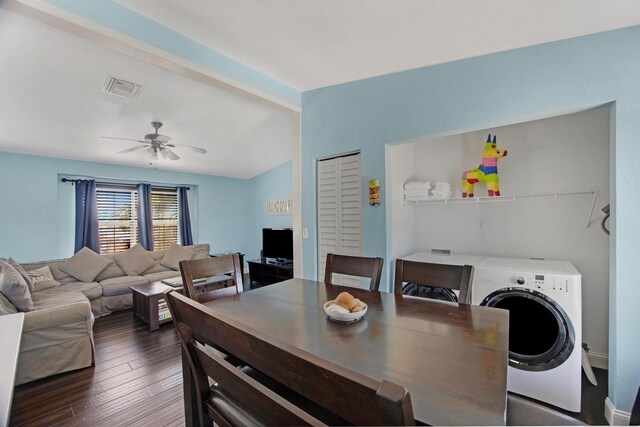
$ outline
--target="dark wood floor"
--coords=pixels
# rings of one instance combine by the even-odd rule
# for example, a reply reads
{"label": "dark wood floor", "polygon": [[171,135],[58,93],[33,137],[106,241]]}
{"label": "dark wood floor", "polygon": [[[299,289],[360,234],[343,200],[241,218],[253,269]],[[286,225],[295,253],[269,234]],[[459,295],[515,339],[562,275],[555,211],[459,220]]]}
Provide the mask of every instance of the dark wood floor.
{"label": "dark wood floor", "polygon": [[[158,331],[151,333],[146,325],[134,319],[131,311],[123,311],[96,320],[94,327],[96,347],[96,366],[25,384],[15,389],[10,425],[49,426],[55,425],[66,426],[175,426],[184,425],[183,415],[181,365],[179,341],[171,324],[166,324]],[[604,400],[607,394],[607,371],[595,369],[599,387],[593,386],[583,377],[582,412],[578,414],[567,413],[589,424],[598,425],[607,424],[604,415]]]}
{"label": "dark wood floor", "polygon": [[126,425],[145,426],[175,426],[184,424],[180,354],[180,344],[172,325],[165,325],[158,331],[151,333],[146,325],[134,319],[131,311],[123,311],[96,320],[94,327],[96,350],[96,366],[21,385],[15,389],[10,425],[49,426],[53,425],[76,426],[122,426]]}

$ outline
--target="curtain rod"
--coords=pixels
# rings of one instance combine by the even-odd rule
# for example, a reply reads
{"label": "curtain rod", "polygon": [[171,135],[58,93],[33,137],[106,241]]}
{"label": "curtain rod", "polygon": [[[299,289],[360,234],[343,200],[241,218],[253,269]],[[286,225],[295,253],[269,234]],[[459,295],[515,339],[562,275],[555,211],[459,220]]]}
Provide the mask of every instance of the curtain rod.
{"label": "curtain rod", "polygon": [[[120,185],[129,186],[135,187],[135,184],[126,184],[107,182],[102,182],[96,181],[96,184],[107,185],[112,185],[116,186]],[[76,179],[62,178],[61,181],[62,183],[70,182],[73,184],[77,183],[81,179]],[[174,189],[178,187],[180,186],[176,186],[174,187],[170,186],[152,185],[155,188],[161,188]],[[185,189],[190,190],[191,189],[188,185]]]}

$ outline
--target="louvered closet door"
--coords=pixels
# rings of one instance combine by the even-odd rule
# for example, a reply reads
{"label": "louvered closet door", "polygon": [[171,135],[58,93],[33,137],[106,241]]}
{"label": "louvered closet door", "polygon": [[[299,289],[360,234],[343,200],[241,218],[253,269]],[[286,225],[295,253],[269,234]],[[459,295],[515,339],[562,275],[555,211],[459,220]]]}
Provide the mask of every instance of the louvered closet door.
{"label": "louvered closet door", "polygon": [[[361,241],[361,201],[362,187],[360,161],[360,154],[346,156],[329,159],[318,162],[317,192],[318,198],[318,205],[319,281],[324,280],[327,253],[331,252],[339,254],[359,256],[362,252]],[[361,287],[362,279],[343,275],[334,275],[334,283]]]}

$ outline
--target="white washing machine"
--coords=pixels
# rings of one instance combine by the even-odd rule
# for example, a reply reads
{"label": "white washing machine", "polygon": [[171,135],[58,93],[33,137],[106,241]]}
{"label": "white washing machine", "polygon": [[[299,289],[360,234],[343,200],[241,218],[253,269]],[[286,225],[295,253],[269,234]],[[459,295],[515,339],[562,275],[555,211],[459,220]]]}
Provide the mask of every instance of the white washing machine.
{"label": "white washing machine", "polygon": [[582,337],[581,288],[581,275],[569,261],[496,258],[486,257],[475,264],[472,285],[472,304],[508,309],[510,313],[509,328],[509,351],[508,390],[536,399],[573,412],[581,412],[581,342]]}

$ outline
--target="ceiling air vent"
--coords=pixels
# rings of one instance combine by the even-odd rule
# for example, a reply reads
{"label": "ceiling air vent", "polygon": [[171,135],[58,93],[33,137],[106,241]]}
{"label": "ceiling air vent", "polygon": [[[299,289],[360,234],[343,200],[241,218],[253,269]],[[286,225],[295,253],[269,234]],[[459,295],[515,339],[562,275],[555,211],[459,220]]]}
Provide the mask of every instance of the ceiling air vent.
{"label": "ceiling air vent", "polygon": [[143,88],[142,86],[137,84],[133,83],[120,79],[114,77],[108,76],[106,80],[103,88],[103,92],[134,100],[138,98]]}

